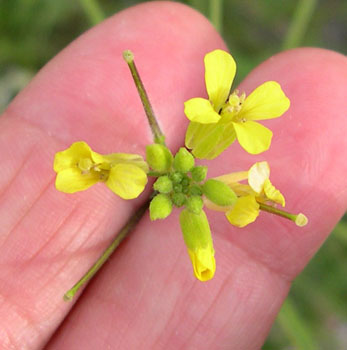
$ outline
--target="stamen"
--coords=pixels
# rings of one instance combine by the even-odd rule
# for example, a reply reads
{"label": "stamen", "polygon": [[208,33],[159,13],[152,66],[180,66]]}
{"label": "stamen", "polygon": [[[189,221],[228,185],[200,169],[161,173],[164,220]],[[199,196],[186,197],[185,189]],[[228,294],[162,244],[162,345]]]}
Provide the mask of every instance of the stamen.
{"label": "stamen", "polygon": [[93,161],[89,158],[81,158],[78,162],[77,167],[81,170],[82,174],[86,174],[90,172],[90,168],[91,169],[93,165]]}

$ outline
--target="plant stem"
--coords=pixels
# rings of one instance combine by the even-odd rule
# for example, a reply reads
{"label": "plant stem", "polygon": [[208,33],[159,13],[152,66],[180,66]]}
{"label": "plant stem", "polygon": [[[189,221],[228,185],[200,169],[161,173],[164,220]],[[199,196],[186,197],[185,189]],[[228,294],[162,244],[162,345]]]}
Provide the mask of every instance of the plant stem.
{"label": "plant stem", "polygon": [[88,282],[99,270],[119,245],[130,232],[139,221],[147,210],[149,205],[149,201],[146,201],[130,218],[121,230],[113,241],[107,248],[93,265],[75,285],[69,290],[65,293],[64,298],[65,301],[70,301],[84,284]]}
{"label": "plant stem", "polygon": [[293,17],[292,21],[289,26],[286,36],[283,43],[282,48],[284,50],[297,47],[301,44],[303,37],[307,29],[309,22],[312,17],[315,8],[318,0],[298,0],[298,4]]}
{"label": "plant stem", "polygon": [[151,129],[153,134],[155,143],[165,144],[165,137],[161,130],[159,125],[155,116],[151,105],[145,89],[138,72],[134,60],[134,54],[129,50],[123,51],[123,56],[128,65],[132,75],[133,79],[138,91],[141,100]]}
{"label": "plant stem", "polygon": [[222,33],[222,24],[223,20],[222,13],[223,4],[223,0],[210,0],[209,3],[209,16],[210,20],[216,29],[219,33]]}
{"label": "plant stem", "polygon": [[97,24],[101,22],[101,21],[105,19],[105,16],[100,6],[99,5],[97,0],[80,0],[80,3],[82,7],[92,26]]}
{"label": "plant stem", "polygon": [[296,214],[292,214],[274,207],[261,203],[258,202],[259,205],[261,210],[277,215],[295,222],[296,225],[301,227],[306,225],[308,221],[307,217],[303,214],[302,213]]}

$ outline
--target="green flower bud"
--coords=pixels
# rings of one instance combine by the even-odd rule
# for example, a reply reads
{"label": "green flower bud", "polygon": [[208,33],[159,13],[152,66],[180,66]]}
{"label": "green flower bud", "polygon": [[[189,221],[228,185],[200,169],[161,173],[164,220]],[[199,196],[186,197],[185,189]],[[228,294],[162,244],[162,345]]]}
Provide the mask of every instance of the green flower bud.
{"label": "green flower bud", "polygon": [[173,188],[173,186],[172,182],[167,175],[163,175],[165,176],[160,176],[154,184],[153,186],[154,190],[158,191],[158,192],[166,194],[171,192]]}
{"label": "green flower bud", "polygon": [[236,202],[237,198],[236,194],[226,184],[220,181],[213,179],[209,179],[203,184],[202,189],[203,192],[209,200],[216,204],[220,206],[228,206],[232,205]]}
{"label": "green flower bud", "polygon": [[186,187],[187,186],[190,184],[190,181],[188,177],[184,177],[186,178],[183,178],[181,182],[182,186]]}
{"label": "green flower bud", "polygon": [[211,233],[208,220],[204,211],[201,211],[200,214],[195,214],[191,212],[187,209],[181,211],[179,219],[185,243],[188,249],[194,250],[198,247],[212,246],[212,240]]}
{"label": "green flower bud", "polygon": [[151,200],[149,209],[150,211],[150,219],[153,221],[159,219],[164,219],[171,214],[172,210],[172,204],[171,200],[167,195],[163,194],[158,194]]}
{"label": "green flower bud", "polygon": [[181,147],[174,157],[173,165],[174,165],[175,170],[185,173],[189,171],[193,168],[195,161],[193,155],[186,149],[182,147]]}
{"label": "green flower bud", "polygon": [[173,187],[174,192],[178,193],[182,192],[183,186],[180,184],[175,184]]}
{"label": "green flower bud", "polygon": [[201,281],[206,281],[213,278],[216,266],[214,256],[213,242],[209,225],[206,215],[203,210],[199,214],[195,214],[184,208],[180,214],[179,218],[184,240],[192,263],[195,276]]}
{"label": "green flower bud", "polygon": [[146,158],[147,162],[152,169],[159,172],[165,172],[169,170],[172,164],[173,158],[172,154],[168,148],[160,144],[155,144],[157,143],[146,146]]}
{"label": "green flower bud", "polygon": [[187,197],[186,206],[187,209],[195,214],[200,214],[201,211],[203,207],[203,201],[201,197],[202,196],[197,196],[195,195],[188,198]]}
{"label": "green flower bud", "polygon": [[183,178],[183,174],[179,172],[175,172],[170,175],[170,177],[171,179],[174,184],[177,184],[181,182]]}
{"label": "green flower bud", "polygon": [[184,205],[186,201],[186,196],[182,193],[174,193],[172,196],[172,200],[173,204],[177,207],[180,207]]}
{"label": "green flower bud", "polygon": [[195,166],[191,171],[191,173],[193,180],[197,182],[201,182],[201,181],[205,180],[207,173],[208,168],[205,166]]}
{"label": "green flower bud", "polygon": [[201,196],[203,192],[202,191],[201,187],[198,185],[196,184],[192,186],[191,187],[189,191],[189,194],[192,195],[196,195]]}

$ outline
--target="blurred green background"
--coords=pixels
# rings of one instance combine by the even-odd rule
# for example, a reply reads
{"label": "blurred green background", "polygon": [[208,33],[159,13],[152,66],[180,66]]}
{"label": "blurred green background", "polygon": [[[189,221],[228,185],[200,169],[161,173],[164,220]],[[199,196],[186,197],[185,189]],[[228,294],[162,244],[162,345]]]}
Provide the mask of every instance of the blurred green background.
{"label": "blurred green background", "polygon": [[[225,39],[238,64],[237,82],[241,81],[257,64],[275,53],[287,48],[302,46],[315,46],[331,49],[346,54],[347,44],[347,1],[341,0],[223,0],[187,0],[182,2],[190,5],[209,17]],[[127,7],[143,1],[115,0],[0,0],[0,112],[5,109],[9,102],[28,82],[43,65],[73,40],[89,28],[103,19]],[[347,350],[347,220],[346,215],[336,227],[332,234],[302,274],[295,280],[290,293],[262,350],[316,349],[339,350]]]}

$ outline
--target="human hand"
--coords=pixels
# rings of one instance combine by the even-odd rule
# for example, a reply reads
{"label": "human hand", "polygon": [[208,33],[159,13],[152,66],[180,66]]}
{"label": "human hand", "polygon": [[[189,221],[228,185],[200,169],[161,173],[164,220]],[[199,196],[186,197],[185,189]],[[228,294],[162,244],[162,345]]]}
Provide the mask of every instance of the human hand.
{"label": "human hand", "polygon": [[[99,153],[124,152],[144,154],[145,145],[151,142],[151,135],[135,88],[122,55],[122,50],[131,49],[135,54],[137,65],[151,101],[171,149],[176,149],[183,144],[185,129],[188,123],[183,113],[183,101],[205,94],[203,57],[207,51],[225,47],[222,40],[207,21],[193,10],[176,3],[146,3],[118,14],[85,34],[49,63],[14,101],[0,119],[1,168],[0,173],[0,221],[0,344],[3,349],[40,349],[48,342],[46,349],[240,349],[260,349],[295,276],[300,272],[324,240],[346,208],[346,134],[344,89],[346,85],[346,58],[336,53],[318,49],[298,49],[274,56],[253,71],[238,88],[248,93],[266,80],[277,80],[291,101],[291,109],[281,118],[270,121],[274,136],[271,149],[256,159],[270,161],[272,181],[286,196],[292,212],[305,212],[310,222],[304,229],[269,215],[261,217],[253,224],[241,230],[233,227],[217,213],[208,212],[213,234],[217,265],[215,278],[202,284],[194,278],[181,234],[176,212],[164,221],[150,222],[147,215],[83,293],[72,310],[73,303],[63,303],[62,296],[96,259],[118,231],[146,198],[146,193],[134,201],[121,200],[103,186],[95,186],[87,191],[71,195],[60,193],[54,187],[55,174],[52,168],[54,154],[78,140],[85,140]],[[234,144],[218,158],[209,162],[209,177],[248,168],[255,160]]]}

